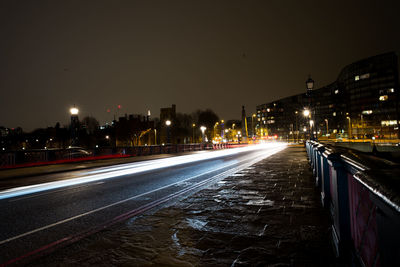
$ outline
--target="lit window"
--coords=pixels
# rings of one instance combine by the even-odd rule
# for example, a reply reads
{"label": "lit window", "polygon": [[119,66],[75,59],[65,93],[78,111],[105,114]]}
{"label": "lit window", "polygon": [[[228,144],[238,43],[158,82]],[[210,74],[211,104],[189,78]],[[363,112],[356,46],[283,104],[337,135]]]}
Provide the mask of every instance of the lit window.
{"label": "lit window", "polygon": [[367,79],[371,76],[369,75],[371,74],[367,73],[362,75],[361,74],[360,79]]}
{"label": "lit window", "polygon": [[366,110],[362,111],[362,114],[364,115],[368,115],[373,113],[373,111],[371,110]]}
{"label": "lit window", "polygon": [[379,97],[379,100],[381,101],[385,101],[389,98],[388,97],[387,95],[383,95]]}
{"label": "lit window", "polygon": [[356,75],[358,76],[355,76],[355,81],[359,81],[360,80],[360,76]]}
{"label": "lit window", "polygon": [[335,90],[334,93],[337,94],[339,93],[339,90]]}
{"label": "lit window", "polygon": [[388,120],[386,121],[381,121],[381,125],[384,126],[392,126],[397,125],[397,120]]}

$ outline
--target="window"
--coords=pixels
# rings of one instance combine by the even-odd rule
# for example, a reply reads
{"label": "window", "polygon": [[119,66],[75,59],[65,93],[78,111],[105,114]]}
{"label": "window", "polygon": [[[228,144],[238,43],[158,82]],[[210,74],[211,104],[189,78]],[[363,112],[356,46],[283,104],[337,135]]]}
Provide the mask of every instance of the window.
{"label": "window", "polygon": [[373,111],[371,110],[366,110],[362,111],[362,114],[364,115],[368,115],[373,113]]}
{"label": "window", "polygon": [[397,120],[388,120],[386,121],[381,121],[381,125],[384,126],[390,126],[397,125]]}
{"label": "window", "polygon": [[371,74],[367,73],[362,75],[361,74],[360,79],[367,79],[371,76],[369,75]]}
{"label": "window", "polygon": [[385,101],[388,100],[388,95],[383,95],[379,97],[380,102],[381,101]]}

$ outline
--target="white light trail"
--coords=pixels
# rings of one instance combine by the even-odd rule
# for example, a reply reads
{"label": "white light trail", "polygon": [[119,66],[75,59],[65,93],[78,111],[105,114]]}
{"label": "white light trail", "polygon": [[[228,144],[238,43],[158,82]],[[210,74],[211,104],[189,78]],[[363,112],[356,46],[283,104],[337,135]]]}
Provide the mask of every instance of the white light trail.
{"label": "white light trail", "polygon": [[36,193],[48,190],[52,190],[60,188],[88,183],[96,181],[103,180],[125,175],[129,175],[169,167],[200,161],[237,154],[250,151],[261,150],[265,150],[267,154],[272,149],[279,149],[279,151],[286,147],[286,143],[279,143],[268,143],[224,150],[220,150],[204,153],[198,153],[194,154],[141,162],[126,164],[119,166],[115,166],[94,171],[84,173],[86,176],[64,180],[38,184],[8,189],[0,192],[0,200],[30,194]]}

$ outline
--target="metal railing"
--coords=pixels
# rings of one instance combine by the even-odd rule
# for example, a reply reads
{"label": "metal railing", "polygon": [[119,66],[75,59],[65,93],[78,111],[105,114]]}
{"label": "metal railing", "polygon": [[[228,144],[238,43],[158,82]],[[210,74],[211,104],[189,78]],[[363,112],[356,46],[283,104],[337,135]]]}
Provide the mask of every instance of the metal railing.
{"label": "metal railing", "polygon": [[322,205],[329,209],[332,221],[332,239],[337,256],[351,256],[362,266],[400,266],[400,172],[399,165],[367,154],[351,150],[324,145],[313,141],[306,141],[306,148],[312,170],[316,180],[316,185],[320,188]]}

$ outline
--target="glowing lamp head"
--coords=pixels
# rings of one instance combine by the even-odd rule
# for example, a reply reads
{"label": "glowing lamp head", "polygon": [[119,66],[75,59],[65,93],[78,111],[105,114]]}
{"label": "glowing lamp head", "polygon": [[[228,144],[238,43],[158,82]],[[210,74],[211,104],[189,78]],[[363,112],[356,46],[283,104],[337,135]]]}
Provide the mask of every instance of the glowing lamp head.
{"label": "glowing lamp head", "polygon": [[166,120],[165,122],[166,126],[170,126],[171,125],[171,121],[170,120]]}
{"label": "glowing lamp head", "polygon": [[303,114],[306,118],[307,117],[310,115],[310,111],[307,109],[306,108],[303,112]]}
{"label": "glowing lamp head", "polygon": [[79,111],[78,108],[74,107],[70,109],[71,116],[72,115],[78,115]]}
{"label": "glowing lamp head", "polygon": [[202,132],[203,134],[205,132],[206,128],[205,126],[201,126],[200,129]]}

